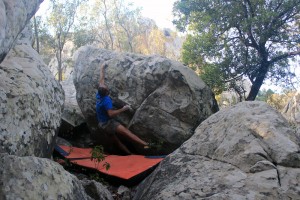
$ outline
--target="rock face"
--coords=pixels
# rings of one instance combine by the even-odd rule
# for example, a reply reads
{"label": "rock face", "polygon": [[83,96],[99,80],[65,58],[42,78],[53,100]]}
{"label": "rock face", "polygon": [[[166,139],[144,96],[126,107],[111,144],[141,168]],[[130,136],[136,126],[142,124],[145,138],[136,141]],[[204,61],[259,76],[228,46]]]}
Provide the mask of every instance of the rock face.
{"label": "rock face", "polygon": [[110,94],[116,107],[128,104],[132,107],[131,112],[121,115],[119,119],[122,123],[126,125],[137,135],[147,140],[163,141],[166,153],[170,152],[178,147],[193,134],[194,129],[204,120],[218,109],[217,105],[212,92],[196,74],[190,69],[177,62],[158,56],[145,56],[134,54],[122,54],[101,49],[86,46],[79,49],[75,55],[74,83],[77,93],[77,101],[88,123],[92,133],[98,133],[95,109],[95,97],[99,81],[100,66],[105,60],[109,65],[105,72],[106,74],[105,80],[110,90]]}
{"label": "rock face", "polygon": [[300,125],[300,91],[297,91],[293,97],[292,97],[288,103],[284,108],[282,112],[282,114],[286,117],[288,121],[293,122]]}
{"label": "rock face", "polygon": [[36,11],[43,0],[30,0],[22,1],[4,0],[0,0],[0,63],[2,62],[9,51],[13,46],[16,39],[18,35],[24,28]]}
{"label": "rock face", "polygon": [[70,76],[66,81],[62,81],[61,84],[65,93],[65,97],[64,108],[61,118],[62,119],[62,123],[61,123],[58,135],[59,136],[66,139],[70,142],[71,142],[73,146],[80,147],[90,147],[90,146],[92,142],[91,135],[87,126],[86,121],[78,105],[76,98],[76,90],[74,85],[72,76]]}
{"label": "rock face", "polygon": [[60,124],[60,120],[64,99],[63,91],[59,83],[55,80],[50,71],[41,59],[36,51],[32,49],[30,38],[30,28],[26,28],[20,36],[17,43],[7,55],[5,59],[0,65],[0,106],[0,152],[5,152],[11,154],[20,156],[33,155],[39,157],[51,157],[53,141],[57,130]]}
{"label": "rock face", "polygon": [[101,199],[113,199],[111,195],[107,189],[99,183],[89,182],[86,181],[82,182],[73,175],[64,170],[62,166],[48,159],[33,157],[19,157],[6,154],[0,154],[0,163],[2,163],[0,170],[0,199],[5,199],[9,200],[16,199],[68,199],[77,200],[94,199],[88,195],[83,186],[88,184],[91,186],[86,190],[94,190],[91,194],[95,197],[101,197]]}
{"label": "rock face", "polygon": [[64,110],[62,115],[62,119],[67,122],[74,127],[81,125],[83,123],[85,123],[85,120],[81,111],[78,105],[76,98],[76,91],[75,87],[73,83],[73,78],[71,77],[65,81],[62,81],[61,84],[65,94]]}
{"label": "rock face", "polygon": [[280,114],[265,103],[261,102],[244,102],[236,105],[229,109],[223,109],[206,120],[196,129],[195,134],[178,149],[167,157],[151,175],[137,188],[137,192],[134,199],[176,199],[244,199],[299,199],[300,193],[300,150],[299,141],[290,127],[288,123]]}
{"label": "rock face", "polygon": [[295,126],[295,130],[297,134],[297,135],[300,139],[300,92],[298,91],[290,100],[288,103],[281,112],[286,119]]}
{"label": "rock face", "polygon": [[81,179],[81,184],[82,184],[84,188],[86,193],[93,199],[98,200],[112,200],[114,199],[112,195],[105,186],[104,186],[100,183],[93,180],[91,180],[83,179],[82,181]]}

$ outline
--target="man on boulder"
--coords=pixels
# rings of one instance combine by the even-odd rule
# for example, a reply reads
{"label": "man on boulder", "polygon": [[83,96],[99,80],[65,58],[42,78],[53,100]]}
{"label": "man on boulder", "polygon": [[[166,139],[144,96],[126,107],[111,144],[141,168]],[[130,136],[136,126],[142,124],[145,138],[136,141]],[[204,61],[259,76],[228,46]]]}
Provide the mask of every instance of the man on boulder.
{"label": "man on boulder", "polygon": [[104,70],[108,65],[104,62],[100,68],[100,77],[98,91],[96,95],[96,110],[99,128],[103,129],[112,139],[115,144],[123,151],[127,154],[132,154],[128,148],[123,144],[119,137],[123,137],[136,144],[141,145],[144,149],[148,149],[149,147],[147,143],[134,134],[129,130],[113,118],[123,112],[131,108],[127,105],[119,109],[113,109],[112,101],[109,95],[109,90],[105,83],[105,74]]}

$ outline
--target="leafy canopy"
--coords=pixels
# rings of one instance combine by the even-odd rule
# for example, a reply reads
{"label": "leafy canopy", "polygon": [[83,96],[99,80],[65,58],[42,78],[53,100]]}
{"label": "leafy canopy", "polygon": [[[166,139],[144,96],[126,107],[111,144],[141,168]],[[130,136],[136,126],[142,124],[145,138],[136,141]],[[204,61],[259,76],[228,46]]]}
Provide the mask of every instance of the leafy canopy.
{"label": "leafy canopy", "polygon": [[[220,75],[224,86],[226,82],[230,82],[246,77],[251,81],[252,85],[249,95],[246,100],[254,100],[263,82],[267,78],[272,78],[279,80],[289,75],[293,75],[288,69],[288,59],[299,54],[300,30],[299,26],[300,0],[190,0],[180,0],[174,3],[174,14],[176,18],[174,22],[181,31],[187,30],[189,34],[186,43],[183,48],[183,61],[187,64],[203,69],[202,73],[214,74],[214,76]],[[214,79],[218,82],[212,84],[212,86],[221,87],[219,79]],[[210,65],[212,70],[208,70]]]}

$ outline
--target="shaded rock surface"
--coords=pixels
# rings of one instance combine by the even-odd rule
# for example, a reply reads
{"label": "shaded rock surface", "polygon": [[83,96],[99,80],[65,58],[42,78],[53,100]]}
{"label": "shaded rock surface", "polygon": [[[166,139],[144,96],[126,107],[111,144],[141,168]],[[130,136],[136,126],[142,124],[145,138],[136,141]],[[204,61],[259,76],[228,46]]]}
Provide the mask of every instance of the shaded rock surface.
{"label": "shaded rock surface", "polygon": [[62,81],[61,84],[65,94],[64,110],[62,114],[62,119],[74,127],[81,125],[83,123],[85,123],[85,120],[83,115],[78,105],[76,98],[76,90],[74,85],[72,75],[70,78],[65,81]]}
{"label": "shaded rock surface", "polygon": [[2,62],[9,51],[14,45],[15,40],[24,28],[29,21],[31,17],[35,14],[40,4],[44,0],[28,0],[24,1],[4,0],[0,0],[0,63]]}
{"label": "shaded rock surface", "polygon": [[58,136],[62,137],[66,139],[70,142],[71,142],[73,146],[80,147],[89,147],[92,143],[91,135],[86,123],[86,121],[78,105],[76,98],[76,90],[74,85],[73,82],[72,73],[71,76],[66,81],[62,81],[61,84],[64,91],[65,95],[64,109],[61,117],[62,121],[59,131]]}
{"label": "shaded rock surface", "polygon": [[98,199],[101,200],[113,200],[113,196],[112,195],[105,186],[104,186],[100,183],[93,180],[83,179],[81,182],[84,188],[86,193],[92,198],[96,200]]}
{"label": "shaded rock surface", "polygon": [[244,102],[230,108],[224,109],[213,115],[206,120],[196,129],[195,134],[178,149],[167,157],[151,175],[137,188],[137,192],[134,199],[141,199],[145,200],[150,199],[299,199],[300,195],[300,189],[299,185],[300,177],[300,151],[299,141],[295,135],[294,131],[290,128],[288,122],[276,111],[265,103],[261,102]]}
{"label": "shaded rock surface", "polygon": [[30,40],[31,32],[31,28],[27,27],[20,35],[16,45],[11,50],[4,60],[0,65],[0,100],[1,104],[0,111],[0,152],[7,152],[7,153],[21,156],[32,155],[40,157],[50,157],[53,146],[54,138],[60,125],[60,118],[64,100],[64,96],[62,88],[58,82],[54,78],[49,70],[36,51],[32,49]]}
{"label": "shaded rock surface", "polygon": [[[112,197],[110,193],[102,184],[91,181],[81,181],[75,176],[64,170],[62,166],[48,159],[28,156],[29,157],[19,157],[6,154],[0,154],[0,163],[2,163],[0,170],[0,199],[14,200],[17,199],[63,199],[77,200],[104,199],[110,200]],[[91,186],[85,190],[84,187],[87,187],[87,185]],[[91,190],[96,190],[93,192],[89,191]]]}
{"label": "shaded rock surface", "polygon": [[195,72],[179,63],[160,56],[144,56],[136,54],[123,54],[95,48],[90,46],[86,46],[79,49],[74,56],[75,61],[74,78],[74,82],[77,93],[77,101],[86,120],[93,134],[102,135],[101,141],[106,144],[105,136],[98,131],[95,109],[95,97],[98,87],[100,71],[100,65],[106,60],[109,66],[105,69],[106,77],[106,83],[110,89],[110,95],[114,102],[114,107],[120,107],[126,104],[130,105],[132,110],[122,114],[118,119],[120,122],[129,127],[135,134],[148,141],[151,140],[164,142],[164,147],[165,153],[171,152],[178,147],[193,134],[194,129],[204,120],[218,109],[213,93],[195,73]]}

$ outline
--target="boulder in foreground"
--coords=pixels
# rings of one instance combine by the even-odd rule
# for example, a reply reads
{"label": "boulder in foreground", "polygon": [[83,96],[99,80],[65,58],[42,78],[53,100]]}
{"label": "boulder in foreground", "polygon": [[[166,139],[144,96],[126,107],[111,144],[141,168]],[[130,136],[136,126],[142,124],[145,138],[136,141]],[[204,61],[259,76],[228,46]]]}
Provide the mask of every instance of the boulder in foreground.
{"label": "boulder in foreground", "polygon": [[230,108],[224,109],[213,115],[203,122],[196,130],[194,135],[177,150],[168,156],[150,176],[137,188],[137,192],[134,199],[141,199],[145,200],[156,199],[172,199],[176,200],[189,199],[233,199],[237,200],[250,199],[299,199],[300,193],[300,150],[299,141],[295,135],[295,131],[291,128],[286,120],[276,111],[265,103],[261,102],[244,102]]}

